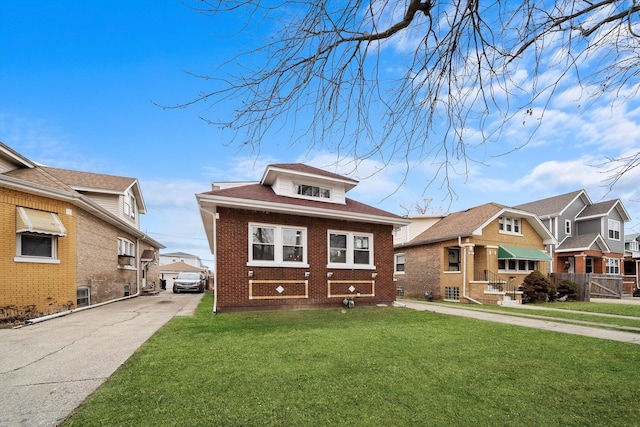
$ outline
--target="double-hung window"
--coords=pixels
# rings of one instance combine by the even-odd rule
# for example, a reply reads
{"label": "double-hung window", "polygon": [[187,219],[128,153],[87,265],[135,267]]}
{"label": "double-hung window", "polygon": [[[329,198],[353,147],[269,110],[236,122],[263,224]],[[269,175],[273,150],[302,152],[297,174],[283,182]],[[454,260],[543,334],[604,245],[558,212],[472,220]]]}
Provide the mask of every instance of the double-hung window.
{"label": "double-hung window", "polygon": [[614,258],[605,258],[606,260],[606,274],[609,275],[619,275],[620,273],[620,259]]}
{"label": "double-hung window", "polygon": [[499,217],[498,222],[499,231],[503,233],[516,234],[521,234],[520,222],[520,218],[503,217]]}
{"label": "double-hung window", "polygon": [[620,240],[620,221],[609,219],[608,222],[608,235],[609,239],[618,240]]}
{"label": "double-hung window", "polygon": [[375,268],[373,261],[373,234],[358,233],[339,231],[329,231],[328,236],[328,249],[329,255],[328,268],[355,268],[366,269]]}
{"label": "double-hung window", "polygon": [[249,261],[248,265],[265,266],[296,266],[300,267],[307,266],[307,249],[306,228],[263,224],[249,224]]}
{"label": "double-hung window", "polygon": [[394,273],[399,274],[404,274],[405,270],[405,254],[403,253],[399,253],[394,255],[394,261],[395,259],[394,266]]}

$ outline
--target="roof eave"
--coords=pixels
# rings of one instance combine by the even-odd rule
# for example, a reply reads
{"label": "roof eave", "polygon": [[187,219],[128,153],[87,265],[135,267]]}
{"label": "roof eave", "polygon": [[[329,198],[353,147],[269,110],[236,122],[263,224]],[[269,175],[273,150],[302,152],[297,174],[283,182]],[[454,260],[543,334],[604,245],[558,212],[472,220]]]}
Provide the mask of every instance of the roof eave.
{"label": "roof eave", "polygon": [[[412,223],[409,219],[398,217],[390,217],[384,216],[350,212],[338,211],[328,208],[322,208],[306,206],[261,201],[238,198],[220,197],[202,194],[196,194],[196,199],[201,207],[205,204],[233,208],[260,210],[272,212],[282,213],[325,218],[340,219],[398,226],[403,226]],[[296,212],[291,212],[293,207]]]}

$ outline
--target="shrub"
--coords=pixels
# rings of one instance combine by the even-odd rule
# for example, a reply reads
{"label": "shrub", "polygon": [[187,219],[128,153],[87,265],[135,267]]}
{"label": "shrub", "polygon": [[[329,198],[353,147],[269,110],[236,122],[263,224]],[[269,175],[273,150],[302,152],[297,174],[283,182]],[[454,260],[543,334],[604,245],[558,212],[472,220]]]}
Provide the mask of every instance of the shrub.
{"label": "shrub", "polygon": [[564,279],[557,285],[558,297],[559,300],[568,301],[576,301],[578,298],[578,287],[577,283]]}
{"label": "shrub", "polygon": [[555,287],[548,278],[543,275],[540,271],[536,270],[526,276],[523,283],[518,289],[523,292],[522,302],[525,303],[546,302],[555,300],[556,295],[556,291]]}

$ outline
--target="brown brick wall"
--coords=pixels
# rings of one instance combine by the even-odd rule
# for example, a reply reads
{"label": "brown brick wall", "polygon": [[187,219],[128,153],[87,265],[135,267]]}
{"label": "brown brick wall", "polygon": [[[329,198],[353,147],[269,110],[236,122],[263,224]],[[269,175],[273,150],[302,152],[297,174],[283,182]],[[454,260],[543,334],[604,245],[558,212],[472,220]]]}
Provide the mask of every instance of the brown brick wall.
{"label": "brown brick wall", "polygon": [[424,297],[426,292],[432,292],[435,298],[440,294],[439,288],[440,278],[440,255],[439,248],[435,246],[420,246],[408,248],[400,249],[395,252],[405,254],[405,274],[396,274],[396,281],[397,285],[404,288],[404,296],[409,297]]}
{"label": "brown brick wall", "polygon": [[83,286],[90,287],[91,305],[123,297],[125,284],[130,285],[130,294],[137,293],[137,277],[135,268],[130,269],[118,268],[118,237],[126,238],[135,244],[136,238],[119,230],[118,228],[99,219],[82,210],[78,210],[78,266],[76,283],[78,287]]}
{"label": "brown brick wall", "polygon": [[[29,311],[32,317],[59,312],[75,307],[76,299],[76,289],[75,285],[76,275],[76,208],[69,203],[7,189],[0,188],[0,316],[6,316]],[[67,232],[66,237],[57,237],[57,257],[59,264],[15,262],[16,252],[16,206],[18,206],[57,213]]]}
{"label": "brown brick wall", "polygon": [[[357,305],[371,305],[381,303],[390,303],[395,300],[395,286],[393,280],[393,257],[392,226],[378,225],[371,224],[233,209],[219,208],[219,218],[217,222],[217,269],[218,297],[217,306],[220,311],[312,307],[338,307],[342,305],[342,297],[328,298],[327,272],[333,272],[332,281],[375,281],[375,297],[360,296],[355,298]],[[250,222],[303,227],[307,228],[307,244],[308,268],[248,267],[248,226]],[[327,233],[329,229],[369,233],[374,233],[374,258],[375,270],[327,269]],[[282,294],[274,293],[272,289],[267,289],[271,284],[254,285],[254,297],[260,291],[260,296],[271,295],[274,299],[249,299],[249,271],[253,272],[252,281],[273,281],[272,288],[278,287],[277,281],[301,281],[308,280],[308,298],[286,298],[287,295],[300,295],[300,284],[281,284],[285,290]],[[371,288],[371,284],[355,284],[354,297],[357,292],[368,293]],[[345,290],[334,283],[333,292]],[[311,274],[305,279],[305,271]],[[378,277],[372,279],[374,271]]]}

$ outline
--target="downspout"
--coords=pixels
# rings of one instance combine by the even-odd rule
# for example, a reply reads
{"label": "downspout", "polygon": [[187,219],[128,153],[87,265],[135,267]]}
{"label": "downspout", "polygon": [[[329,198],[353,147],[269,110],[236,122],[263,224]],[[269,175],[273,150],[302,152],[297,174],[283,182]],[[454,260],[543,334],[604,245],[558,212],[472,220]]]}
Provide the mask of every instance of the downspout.
{"label": "downspout", "polygon": [[212,214],[213,228],[213,244],[214,260],[213,283],[213,294],[214,299],[213,306],[213,314],[217,314],[217,270],[218,272],[217,263],[217,221],[218,215],[217,210]]}
{"label": "downspout", "polygon": [[461,240],[461,236],[458,236],[458,244],[460,248],[463,248],[463,271],[462,269],[463,277],[463,297],[468,300],[480,305],[482,305],[482,303],[474,299],[467,295],[466,290],[467,276],[466,271],[467,273],[467,249],[468,245],[463,245]]}
{"label": "downspout", "polygon": [[212,251],[214,256],[213,275],[213,294],[214,300],[212,310],[212,314],[217,314],[217,289],[218,285],[217,274],[218,270],[217,265],[217,219],[220,217],[215,206],[213,212],[202,207],[200,207],[200,211],[208,214],[212,216],[213,235],[212,238],[213,244],[210,248]]}

